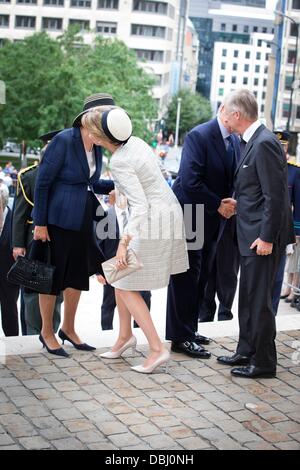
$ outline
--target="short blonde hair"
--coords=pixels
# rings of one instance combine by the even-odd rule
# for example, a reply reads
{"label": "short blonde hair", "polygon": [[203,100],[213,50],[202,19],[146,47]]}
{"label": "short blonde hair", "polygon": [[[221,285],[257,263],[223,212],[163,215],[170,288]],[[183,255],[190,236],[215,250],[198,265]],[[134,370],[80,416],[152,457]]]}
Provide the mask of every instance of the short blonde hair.
{"label": "short blonde hair", "polygon": [[118,108],[117,106],[98,106],[91,109],[82,116],[81,121],[82,126],[92,135],[96,138],[115,144],[115,143],[110,140],[104,132],[102,126],[102,115],[107,111]]}

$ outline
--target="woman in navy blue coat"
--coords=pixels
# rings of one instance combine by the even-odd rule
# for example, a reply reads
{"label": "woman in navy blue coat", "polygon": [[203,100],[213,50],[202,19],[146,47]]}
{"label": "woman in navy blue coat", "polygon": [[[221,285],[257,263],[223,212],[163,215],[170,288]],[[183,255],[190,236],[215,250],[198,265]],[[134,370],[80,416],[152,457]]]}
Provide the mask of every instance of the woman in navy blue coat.
{"label": "woman in navy blue coat", "polygon": [[97,244],[94,232],[93,221],[98,203],[94,193],[107,194],[114,188],[113,181],[99,180],[101,172],[102,160],[102,154],[101,147],[94,145],[87,130],[81,126],[81,117],[91,108],[101,105],[115,105],[111,95],[101,94],[89,96],[85,101],[83,110],[76,118],[73,123],[73,127],[65,130],[56,135],[48,146],[39,168],[35,191],[34,221],[35,227],[34,236],[35,240],[49,241],[51,250],[51,264],[56,267],[51,295],[40,294],[40,307],[42,319],[42,327],[40,340],[49,352],[58,355],[69,356],[60,346],[54,334],[52,319],[56,296],[64,290],[64,320],[58,335],[63,341],[68,340],[76,349],[87,350],[95,349],[81,341],[75,331],[74,325],[77,308],[82,290],[89,290],[89,277],[93,274],[101,272],[101,263],[105,260]]}

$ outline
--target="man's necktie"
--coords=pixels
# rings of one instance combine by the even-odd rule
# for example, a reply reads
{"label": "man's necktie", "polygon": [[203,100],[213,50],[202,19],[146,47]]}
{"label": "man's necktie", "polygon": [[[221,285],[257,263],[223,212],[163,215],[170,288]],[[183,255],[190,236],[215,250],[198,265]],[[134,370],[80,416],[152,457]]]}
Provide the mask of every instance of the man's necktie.
{"label": "man's necktie", "polygon": [[233,173],[234,171],[236,166],[235,155],[235,148],[233,143],[233,139],[232,135],[229,135],[226,139],[228,143],[227,146],[227,157],[229,165],[229,169],[230,167]]}
{"label": "man's necktie", "polygon": [[245,150],[247,143],[241,136],[240,138],[240,158],[241,160],[244,156],[245,152]]}

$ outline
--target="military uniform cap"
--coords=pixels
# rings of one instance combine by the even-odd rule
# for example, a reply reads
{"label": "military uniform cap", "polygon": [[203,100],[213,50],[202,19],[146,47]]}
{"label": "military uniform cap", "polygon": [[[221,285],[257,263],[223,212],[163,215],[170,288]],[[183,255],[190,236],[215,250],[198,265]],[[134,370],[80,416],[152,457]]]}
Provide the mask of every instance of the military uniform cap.
{"label": "military uniform cap", "polygon": [[61,128],[60,130],[51,131],[42,135],[38,137],[38,139],[45,143],[46,143],[52,140],[52,138],[60,132],[61,132]]}
{"label": "military uniform cap", "polygon": [[273,132],[282,143],[288,143],[290,138],[290,133],[287,131],[282,130],[278,130]]}

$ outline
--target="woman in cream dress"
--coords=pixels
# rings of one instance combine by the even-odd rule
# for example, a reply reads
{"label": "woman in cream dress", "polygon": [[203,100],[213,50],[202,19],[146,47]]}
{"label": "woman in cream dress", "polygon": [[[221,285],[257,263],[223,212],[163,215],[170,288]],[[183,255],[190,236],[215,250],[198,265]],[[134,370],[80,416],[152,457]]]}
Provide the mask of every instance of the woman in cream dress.
{"label": "woman in cream dress", "polygon": [[126,254],[128,246],[134,250],[143,265],[142,269],[131,274],[114,283],[116,298],[120,320],[120,329],[118,341],[109,352],[101,355],[108,358],[119,357],[127,348],[135,346],[136,342],[131,329],[131,314],[142,329],[149,342],[150,354],[143,365],[134,367],[137,372],[151,373],[155,368],[168,360],[169,354],[161,342],[154,327],[148,308],[138,291],[158,289],[168,286],[170,275],[186,271],[188,267],[188,261],[185,238],[182,210],[174,194],[166,182],[150,147],[142,139],[131,136],[132,127],[130,119],[123,109],[117,108],[109,108],[99,107],[92,110],[84,115],[83,124],[93,141],[113,153],[110,163],[111,170],[117,190],[127,198],[129,211],[128,222],[122,234],[117,253],[118,267],[123,270],[126,266]]}

